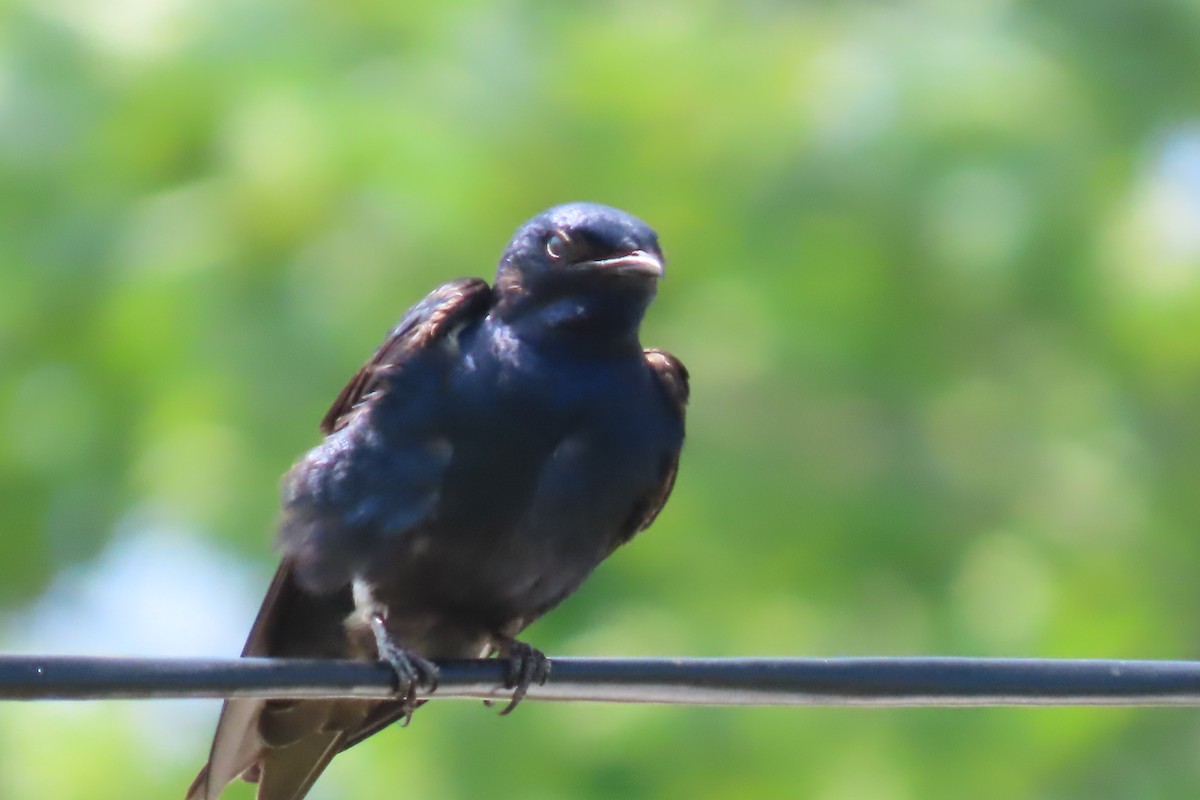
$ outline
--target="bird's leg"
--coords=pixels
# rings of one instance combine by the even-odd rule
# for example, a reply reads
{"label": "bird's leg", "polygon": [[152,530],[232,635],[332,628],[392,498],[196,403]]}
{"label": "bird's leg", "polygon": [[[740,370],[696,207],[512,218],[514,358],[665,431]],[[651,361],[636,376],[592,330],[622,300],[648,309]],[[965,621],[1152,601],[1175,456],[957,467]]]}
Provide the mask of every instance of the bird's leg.
{"label": "bird's leg", "polygon": [[428,692],[436,690],[438,682],[438,670],[435,664],[413,649],[402,645],[395,640],[387,628],[385,619],[381,613],[371,613],[370,624],[374,635],[379,658],[391,667],[397,679],[396,692],[400,698],[404,712],[402,725],[407,726],[417,705],[416,698],[416,689],[420,688]]}
{"label": "bird's leg", "polygon": [[550,674],[551,662],[544,653],[528,644],[506,635],[497,635],[493,641],[499,659],[507,661],[507,669],[504,686],[513,690],[512,698],[500,714],[506,715],[513,711],[525,696],[530,686],[535,682],[539,685],[544,685]]}

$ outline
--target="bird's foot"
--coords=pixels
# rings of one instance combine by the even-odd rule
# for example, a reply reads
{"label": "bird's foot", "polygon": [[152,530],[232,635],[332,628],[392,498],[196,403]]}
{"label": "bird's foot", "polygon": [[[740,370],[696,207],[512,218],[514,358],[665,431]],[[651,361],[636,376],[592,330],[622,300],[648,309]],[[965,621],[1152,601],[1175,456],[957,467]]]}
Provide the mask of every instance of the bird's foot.
{"label": "bird's foot", "polygon": [[396,693],[401,702],[403,711],[402,726],[407,726],[417,705],[417,689],[427,693],[435,691],[438,684],[438,667],[415,650],[400,644],[393,639],[382,616],[377,614],[371,617],[371,628],[375,638],[379,659],[390,666],[396,678]]}
{"label": "bird's foot", "polygon": [[550,674],[551,662],[544,653],[528,644],[507,636],[498,637],[496,645],[499,659],[507,661],[507,670],[505,678],[505,687],[513,690],[513,696],[500,714],[506,715],[512,712],[526,695],[529,688],[535,682],[539,685],[544,685]]}

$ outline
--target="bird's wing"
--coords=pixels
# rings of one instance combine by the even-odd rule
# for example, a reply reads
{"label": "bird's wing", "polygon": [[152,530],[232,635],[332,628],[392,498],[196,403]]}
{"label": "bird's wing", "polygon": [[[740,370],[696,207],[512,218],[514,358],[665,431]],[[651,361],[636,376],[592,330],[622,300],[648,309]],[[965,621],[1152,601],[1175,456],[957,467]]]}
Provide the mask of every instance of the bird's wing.
{"label": "bird's wing", "polygon": [[[688,373],[680,361],[665,351],[647,348],[644,357],[678,426],[678,443],[662,454],[655,480],[634,500],[630,511],[623,524],[614,532],[607,555],[630,540],[653,522],[669,498],[675,483],[682,446],[686,406],[689,394]],[[587,574],[580,574],[576,582],[563,586],[561,592],[547,598],[545,602],[521,618],[521,627],[525,627],[555,607],[575,590]]]}
{"label": "bird's wing", "polygon": [[346,426],[353,411],[364,403],[379,386],[381,377],[400,367],[416,353],[421,352],[433,342],[455,334],[455,329],[479,314],[489,303],[492,291],[485,281],[473,277],[445,282],[408,311],[371,358],[353,377],[343,389],[321,422],[320,429],[326,436]]}
{"label": "bird's wing", "polygon": [[[655,349],[646,349],[644,356],[680,425],[683,425],[689,393],[689,375],[682,362],[666,351]],[[681,448],[675,448],[664,461],[661,473],[661,479],[655,491],[644,498],[635,509],[622,541],[627,541],[637,533],[647,528],[655,519],[667,501],[673,489],[677,475]]]}
{"label": "bird's wing", "polygon": [[[291,558],[295,577],[306,590],[320,592],[337,590],[377,556],[377,547],[394,545],[403,535],[418,528],[434,512],[451,451],[437,421],[444,406],[445,379],[458,358],[458,333],[465,327],[483,319],[490,305],[491,290],[482,279],[465,279],[444,283],[409,311],[375,353],[344,388],[321,423],[327,439],[293,466],[283,480],[283,511],[279,527],[279,543],[286,557]],[[375,413],[386,405],[387,414]]]}
{"label": "bird's wing", "polygon": [[[224,704],[209,760],[188,791],[187,800],[215,800],[225,785],[250,769],[252,777],[260,781],[259,796],[265,800],[300,798],[351,733],[361,727],[370,707],[358,701],[306,701],[298,702],[239,699]],[[341,623],[354,606],[348,588],[325,595],[308,594],[297,582],[303,573],[305,529],[318,536],[331,521],[314,498],[305,494],[305,501],[285,510],[281,533],[285,554],[245,644],[243,656],[346,657],[347,645]],[[480,279],[462,279],[442,284],[408,312],[375,353],[343,389],[320,425],[326,435],[336,434],[371,407],[373,399],[398,386],[394,377],[415,359],[455,336],[460,327],[482,316],[489,303],[492,290]],[[317,499],[330,489],[328,464],[316,464],[300,475]]]}

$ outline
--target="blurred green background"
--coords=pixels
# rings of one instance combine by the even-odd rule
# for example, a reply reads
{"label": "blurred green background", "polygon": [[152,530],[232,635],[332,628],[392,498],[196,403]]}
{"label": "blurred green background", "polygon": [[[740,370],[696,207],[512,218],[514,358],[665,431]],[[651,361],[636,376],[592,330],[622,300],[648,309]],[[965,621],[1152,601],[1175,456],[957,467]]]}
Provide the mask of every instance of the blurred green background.
{"label": "blurred green background", "polygon": [[[932,654],[1200,658],[1200,4],[1192,0],[913,0],[906,2],[403,3],[392,1],[9,0],[0,7],[0,644],[6,651],[217,656],[237,653],[274,562],[270,546],[279,474],[317,439],[316,424],[339,388],[403,311],[442,279],[490,273],[513,228],[546,205],[581,198],[623,206],[659,229],[670,272],[645,327],[645,342],[677,352],[693,373],[690,437],[677,490],[660,521],[528,636],[552,655],[787,655]],[[439,703],[336,760],[312,797],[517,798],[1184,798],[1200,788],[1200,712],[1183,710],[747,710],[527,705],[505,720],[473,703]],[[0,706],[0,798],[179,798],[207,751],[215,703],[115,703]]]}

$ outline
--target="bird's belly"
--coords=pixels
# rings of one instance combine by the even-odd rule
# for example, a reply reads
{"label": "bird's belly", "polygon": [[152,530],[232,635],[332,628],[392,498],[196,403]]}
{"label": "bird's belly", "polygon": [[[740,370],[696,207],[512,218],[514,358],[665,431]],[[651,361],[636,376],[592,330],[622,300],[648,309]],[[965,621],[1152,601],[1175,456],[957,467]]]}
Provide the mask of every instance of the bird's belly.
{"label": "bird's belly", "polygon": [[[542,460],[541,468],[511,470],[505,475],[493,474],[490,484],[480,475],[472,475],[471,485],[449,486],[438,522],[408,539],[405,557],[389,561],[388,574],[375,577],[381,596],[395,611],[417,613],[434,610],[495,631],[524,625],[572,592],[628,533],[629,518],[640,497],[655,485],[658,454],[645,446],[631,446],[612,437],[564,437]],[[533,476],[523,482],[511,476]]]}

